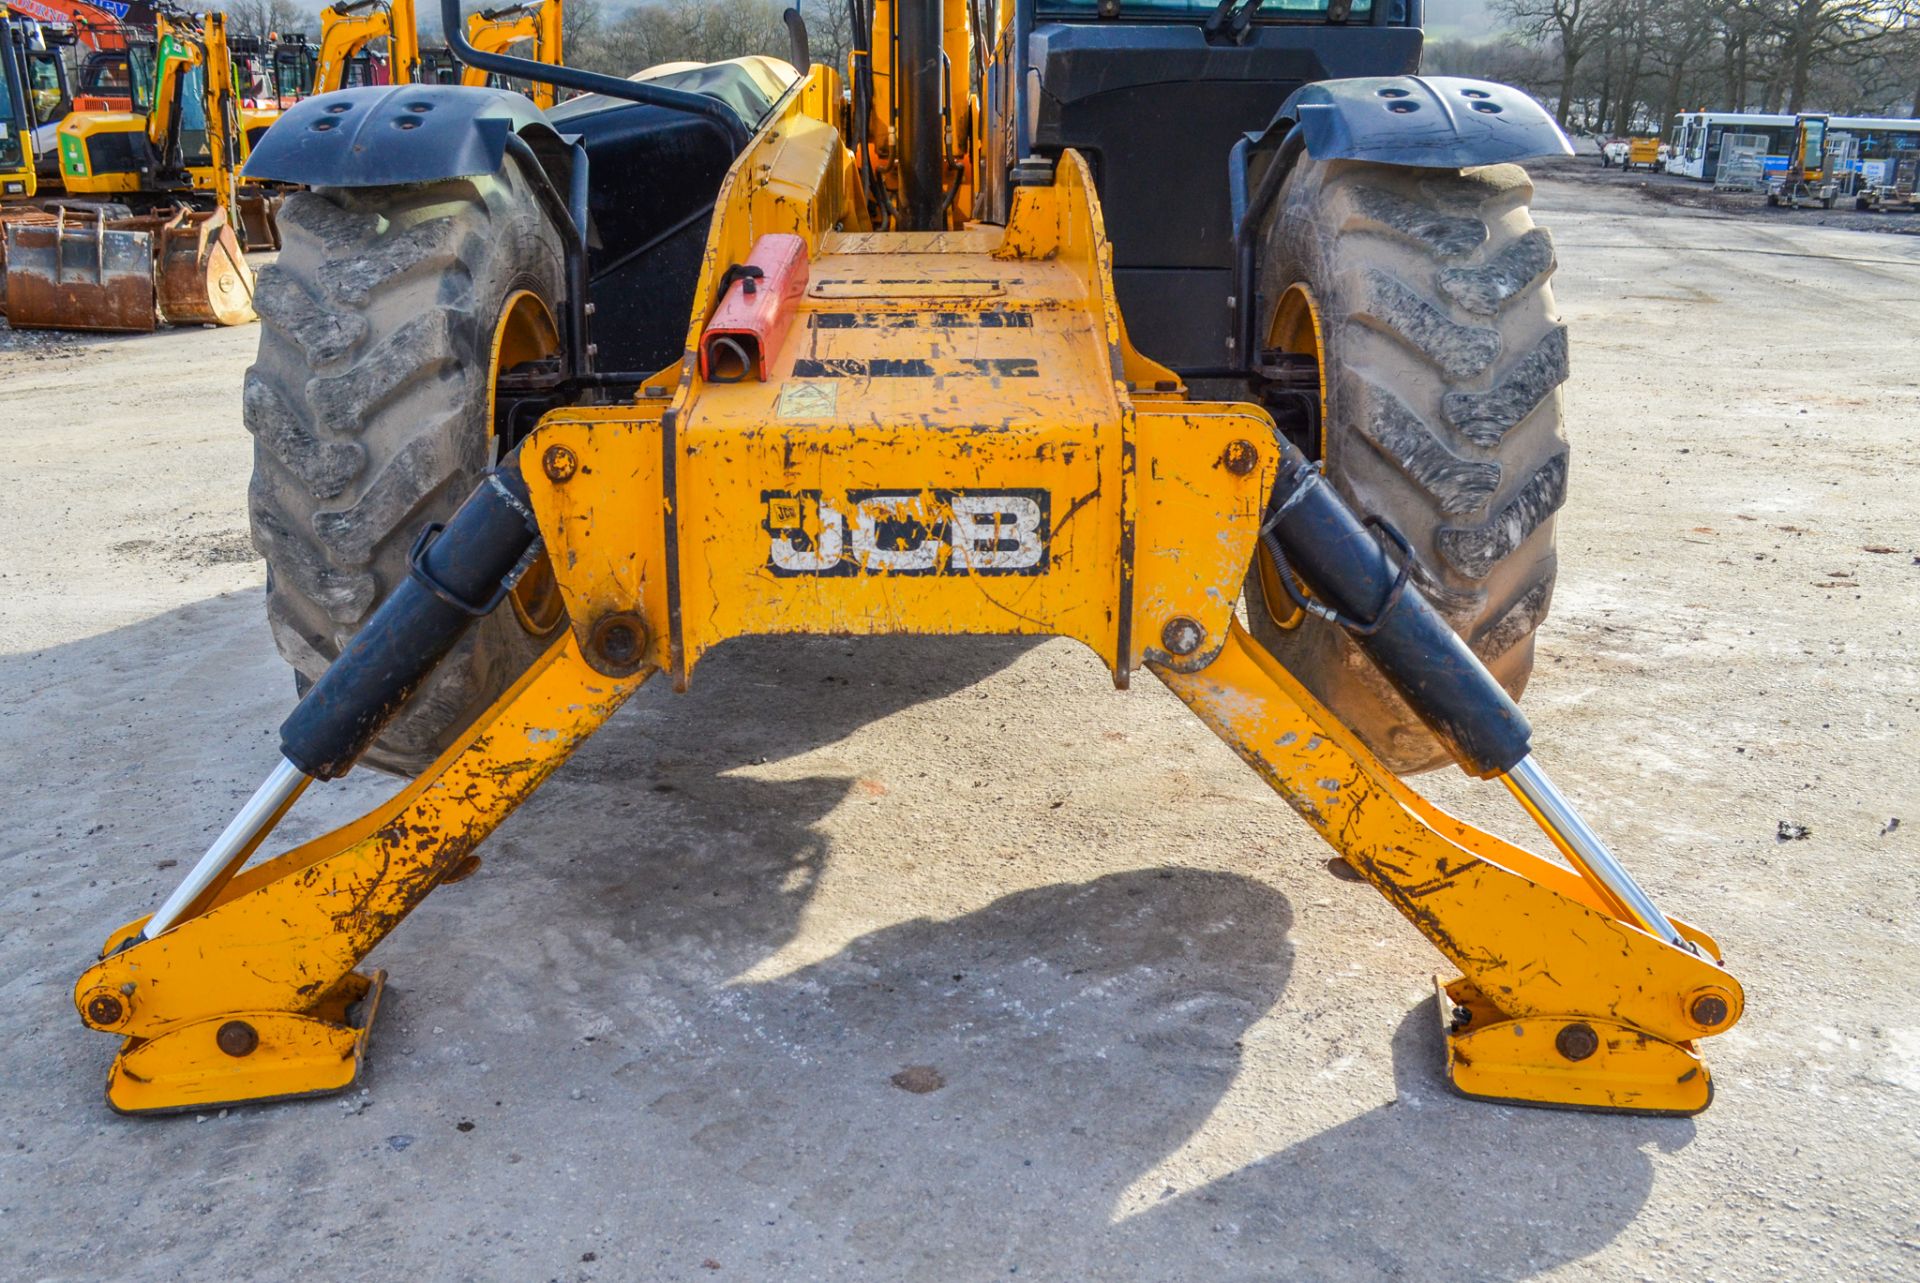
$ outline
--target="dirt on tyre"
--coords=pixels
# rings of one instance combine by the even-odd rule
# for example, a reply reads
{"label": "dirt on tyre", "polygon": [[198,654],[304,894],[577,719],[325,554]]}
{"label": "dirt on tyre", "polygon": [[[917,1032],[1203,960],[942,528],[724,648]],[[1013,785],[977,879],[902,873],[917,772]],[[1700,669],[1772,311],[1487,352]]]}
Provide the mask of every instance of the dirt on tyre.
{"label": "dirt on tyre", "polygon": [[[267,614],[274,639],[303,692],[408,572],[408,553],[426,524],[447,519],[498,457],[491,419],[495,356],[506,334],[513,348],[550,340],[564,278],[562,242],[525,180],[511,163],[497,176],[391,188],[315,190],[290,196],[279,216],[285,248],[259,278],[260,347],[244,383],[244,420],[255,441],[249,508],[253,541],[268,564]],[[472,629],[362,760],[398,775],[417,775],[536,657],[557,623],[502,607]]]}
{"label": "dirt on tyre", "polygon": [[[1556,262],[1551,239],[1530,217],[1531,182],[1517,165],[1445,171],[1302,157],[1288,176],[1264,233],[1259,299],[1269,347],[1319,357],[1324,409],[1318,445],[1328,477],[1363,516],[1381,516],[1403,535],[1414,551],[1413,578],[1512,696],[1519,697],[1532,671],[1535,633],[1548,613],[1556,572],[1553,517],[1565,499],[1568,470],[1561,388],[1568,371],[1567,337],[1549,287]],[[1413,773],[1451,760],[1339,627],[1297,611],[1268,565],[1259,564],[1246,583],[1252,634],[1398,773]]]}

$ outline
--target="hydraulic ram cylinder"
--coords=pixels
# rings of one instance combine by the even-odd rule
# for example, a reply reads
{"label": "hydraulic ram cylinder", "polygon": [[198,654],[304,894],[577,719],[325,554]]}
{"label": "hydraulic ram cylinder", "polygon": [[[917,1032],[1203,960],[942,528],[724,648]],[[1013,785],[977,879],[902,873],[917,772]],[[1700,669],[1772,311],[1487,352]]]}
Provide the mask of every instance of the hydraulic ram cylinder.
{"label": "hydraulic ram cylinder", "polygon": [[1299,450],[1287,446],[1263,538],[1283,581],[1291,572],[1322,608],[1361,625],[1348,634],[1466,771],[1484,780],[1503,775],[1528,755],[1531,731],[1527,720],[1505,690],[1413,584],[1396,591],[1405,571],[1391,560],[1379,539]]}
{"label": "hydraulic ram cylinder", "polygon": [[282,755],[312,778],[333,779],[345,774],[472,625],[498,605],[531,558],[538,532],[516,455],[488,475],[442,528],[430,527],[414,549],[411,574],[394,589],[281,726]]}

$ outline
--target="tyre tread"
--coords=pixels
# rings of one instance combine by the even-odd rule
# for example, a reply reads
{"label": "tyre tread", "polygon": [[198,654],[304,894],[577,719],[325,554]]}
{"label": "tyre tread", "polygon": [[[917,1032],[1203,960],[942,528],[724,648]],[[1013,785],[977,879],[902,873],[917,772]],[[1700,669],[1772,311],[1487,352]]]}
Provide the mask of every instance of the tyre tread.
{"label": "tyre tread", "polygon": [[[407,570],[405,561],[418,527],[449,514],[476,482],[490,438],[485,385],[492,321],[482,310],[498,306],[508,290],[536,282],[549,300],[559,297],[560,241],[523,180],[511,171],[500,177],[386,189],[305,192],[290,196],[281,215],[285,246],[275,267],[260,276],[260,352],[246,379],[242,406],[256,448],[249,502],[254,542],[268,563],[268,620],[281,654],[305,683],[315,679]],[[532,655],[524,634],[501,612],[481,624],[440,666],[365,759],[385,769],[412,775],[432,760]]]}
{"label": "tyre tread", "polygon": [[[1327,474],[1361,512],[1391,521],[1416,551],[1413,574],[1423,591],[1514,696],[1523,690],[1533,662],[1533,637],[1550,607],[1555,571],[1551,519],[1566,497],[1567,450],[1560,428],[1560,386],[1569,371],[1566,332],[1555,313],[1550,282],[1557,262],[1551,238],[1527,213],[1532,183],[1517,165],[1438,171],[1305,158],[1288,178],[1267,235],[1260,304],[1272,310],[1291,280],[1306,280],[1315,293],[1331,385],[1324,433]],[[1249,615],[1260,640],[1397,771],[1418,771],[1447,761],[1438,745],[1344,634],[1314,618],[1282,631],[1258,598],[1258,576],[1249,576]]]}

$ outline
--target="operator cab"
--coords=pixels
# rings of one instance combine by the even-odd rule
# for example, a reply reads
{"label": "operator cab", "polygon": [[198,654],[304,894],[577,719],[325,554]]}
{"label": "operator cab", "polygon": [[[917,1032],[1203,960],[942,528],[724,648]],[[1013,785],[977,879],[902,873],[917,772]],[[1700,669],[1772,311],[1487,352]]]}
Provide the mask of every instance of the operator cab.
{"label": "operator cab", "polygon": [[1026,32],[1023,93],[1033,152],[1051,157],[1070,147],[1087,158],[1113,247],[1115,290],[1133,342],[1142,352],[1185,373],[1226,365],[1233,250],[1228,179],[1229,150],[1247,131],[1264,128],[1291,93],[1308,83],[1337,78],[1402,74],[1417,72],[1422,45],[1420,0],[1242,0],[1237,10],[1208,0],[1020,0],[1015,25]]}

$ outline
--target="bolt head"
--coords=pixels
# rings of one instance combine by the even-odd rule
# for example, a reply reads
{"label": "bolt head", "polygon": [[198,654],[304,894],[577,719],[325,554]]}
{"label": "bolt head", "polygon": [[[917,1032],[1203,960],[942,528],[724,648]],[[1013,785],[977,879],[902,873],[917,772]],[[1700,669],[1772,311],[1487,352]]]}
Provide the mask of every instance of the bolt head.
{"label": "bolt head", "polygon": [[1205,629],[1196,621],[1186,616],[1175,616],[1167,622],[1163,629],[1162,642],[1165,649],[1175,656],[1189,656],[1200,650],[1206,640]]}
{"label": "bolt head", "polygon": [[1221,460],[1222,465],[1232,476],[1246,476],[1253,472],[1259,461],[1259,455],[1255,446],[1248,440],[1236,440],[1229,443],[1223,453]]}
{"label": "bolt head", "polygon": [[1569,1062],[1583,1061],[1596,1053],[1599,1047],[1599,1035],[1589,1026],[1583,1023],[1569,1024],[1561,1029],[1555,1040],[1556,1050]]}
{"label": "bolt head", "polygon": [[1689,1012],[1692,1021],[1703,1028],[1716,1028],[1726,1021],[1730,1013],[1730,1007],[1725,997],[1717,993],[1709,992],[1696,996],[1690,1005]]}
{"label": "bolt head", "polygon": [[257,1048],[259,1041],[257,1031],[245,1021],[233,1020],[223,1024],[216,1033],[216,1044],[223,1053],[236,1058],[244,1057],[250,1054]]}
{"label": "bolt head", "polygon": [[601,617],[590,630],[589,643],[592,658],[601,671],[614,675],[626,675],[638,670],[646,661],[648,634],[645,624],[637,615],[626,612],[617,612]]}
{"label": "bolt head", "polygon": [[119,998],[111,994],[102,993],[94,996],[87,1001],[86,1012],[89,1022],[98,1025],[111,1025],[119,1023],[125,1014],[125,1007]]}
{"label": "bolt head", "polygon": [[548,448],[543,457],[543,469],[548,478],[555,483],[564,483],[572,478],[578,470],[578,458],[572,450],[562,445],[555,445]]}
{"label": "bolt head", "polygon": [[631,626],[624,623],[616,623],[604,630],[600,638],[600,651],[603,656],[616,663],[629,663],[638,654],[639,640]]}

